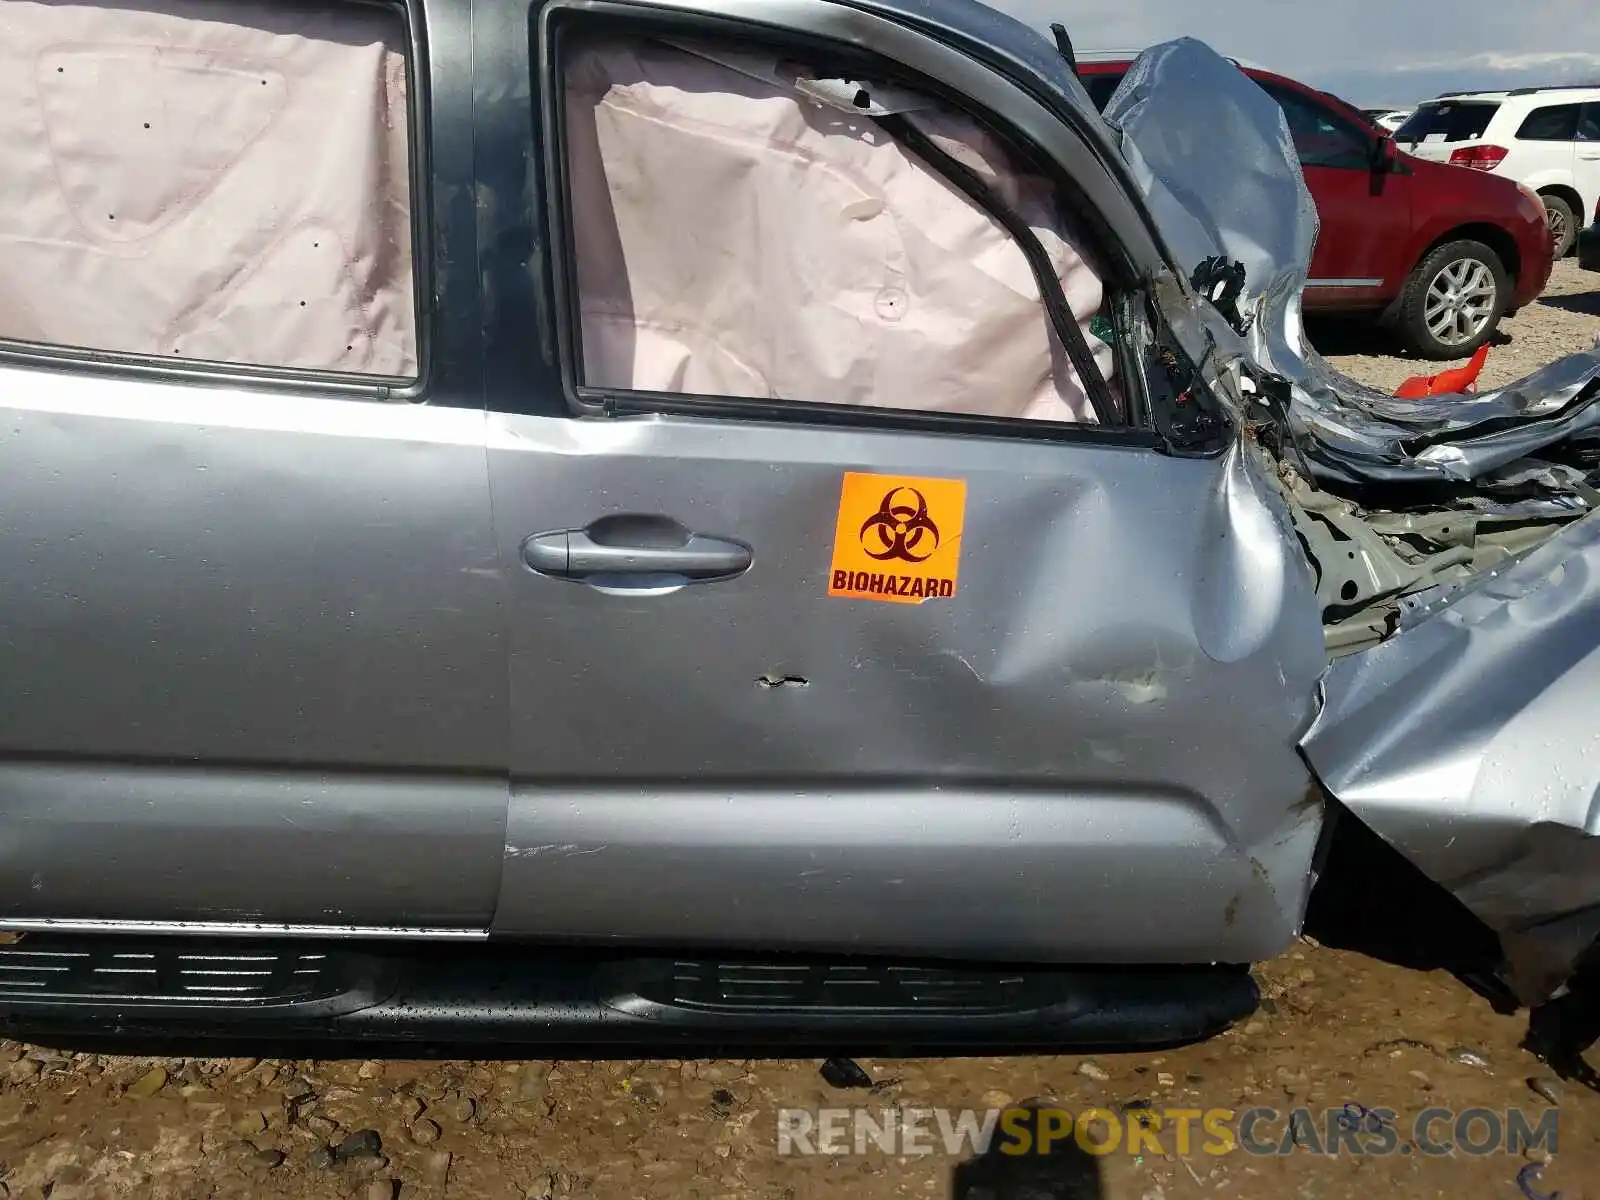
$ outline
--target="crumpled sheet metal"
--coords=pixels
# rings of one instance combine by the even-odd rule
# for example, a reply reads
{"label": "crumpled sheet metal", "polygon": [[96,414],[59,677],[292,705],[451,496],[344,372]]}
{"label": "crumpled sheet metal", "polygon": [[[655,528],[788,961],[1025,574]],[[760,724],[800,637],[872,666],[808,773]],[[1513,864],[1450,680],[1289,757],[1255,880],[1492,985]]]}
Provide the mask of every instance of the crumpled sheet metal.
{"label": "crumpled sheet metal", "polygon": [[1548,997],[1600,928],[1600,724],[1594,717],[1600,679],[1600,520],[1589,518],[1570,526],[1508,568],[1484,577],[1419,614],[1385,644],[1335,664],[1324,680],[1326,705],[1302,746],[1326,787],[1501,936],[1512,968],[1510,982],[1526,1002]]}
{"label": "crumpled sheet metal", "polygon": [[[1431,592],[1386,643],[1338,662],[1323,679],[1324,708],[1302,747],[1327,790],[1501,935],[1510,986],[1530,1005],[1553,996],[1600,932],[1600,729],[1592,715],[1600,684],[1600,513],[1578,520],[1513,564],[1454,589]],[[1245,75],[1197,41],[1185,39],[1155,47],[1135,64],[1106,110],[1178,263],[1193,266],[1216,254],[1245,263],[1248,273],[1241,307],[1254,321],[1241,337],[1204,301],[1173,306],[1180,325],[1201,326],[1221,358],[1275,372],[1291,382],[1289,424],[1298,458],[1314,478],[1351,484],[1469,482],[1475,490],[1460,507],[1480,511],[1537,504],[1550,511],[1587,509],[1581,471],[1531,456],[1560,440],[1600,437],[1600,349],[1570,356],[1498,391],[1400,402],[1341,375],[1304,342],[1300,303],[1318,222],[1280,110]]]}
{"label": "crumpled sheet metal", "polygon": [[[1402,401],[1351,380],[1328,364],[1304,339],[1300,301],[1318,231],[1317,215],[1280,108],[1232,64],[1199,41],[1184,38],[1151,48],[1134,63],[1105,111],[1176,260],[1188,269],[1217,254],[1242,262],[1248,271],[1240,308],[1254,317],[1244,345],[1251,363],[1291,381],[1290,425],[1301,455],[1316,478],[1341,482],[1473,482],[1494,489],[1494,471],[1565,439],[1600,437],[1600,348],[1567,357],[1499,390]],[[1210,321],[1222,349],[1239,342],[1223,322]]]}
{"label": "crumpled sheet metal", "polygon": [[1105,120],[1120,133],[1120,147],[1176,262],[1187,271],[1213,255],[1225,255],[1246,267],[1246,298],[1277,298],[1283,309],[1303,284],[1318,231],[1318,213],[1305,185],[1281,109],[1233,65],[1196,39],[1183,38],[1150,48],[1133,63],[1104,111]]}

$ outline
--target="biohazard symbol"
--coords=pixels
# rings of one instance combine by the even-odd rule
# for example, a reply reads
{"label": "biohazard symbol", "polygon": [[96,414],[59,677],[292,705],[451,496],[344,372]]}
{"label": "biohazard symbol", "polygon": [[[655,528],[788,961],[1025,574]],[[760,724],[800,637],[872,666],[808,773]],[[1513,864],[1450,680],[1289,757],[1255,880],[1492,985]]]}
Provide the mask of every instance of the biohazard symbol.
{"label": "biohazard symbol", "polygon": [[[929,599],[950,600],[956,593],[965,522],[966,481],[962,480],[846,471],[842,478],[827,585],[828,596],[917,606]],[[938,512],[937,524],[929,514]]]}
{"label": "biohazard symbol", "polygon": [[924,562],[938,551],[940,540],[939,529],[929,516],[927,501],[921,492],[912,487],[900,486],[891,489],[883,498],[877,511],[861,526],[860,537],[863,551],[871,558],[879,561],[898,560],[914,563]]}

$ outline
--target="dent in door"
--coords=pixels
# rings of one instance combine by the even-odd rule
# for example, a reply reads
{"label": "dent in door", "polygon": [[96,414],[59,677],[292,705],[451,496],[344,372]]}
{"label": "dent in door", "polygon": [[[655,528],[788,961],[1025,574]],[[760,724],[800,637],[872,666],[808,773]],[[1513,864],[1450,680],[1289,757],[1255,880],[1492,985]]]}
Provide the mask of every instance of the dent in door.
{"label": "dent in door", "polygon": [[[524,573],[515,586],[514,772],[504,889],[494,928],[501,934],[1114,961],[1248,959],[1276,953],[1299,927],[1321,820],[1296,743],[1309,723],[1324,655],[1311,577],[1278,499],[1247,450],[1208,460],[1176,460],[1145,451],[670,419],[613,423],[493,416],[492,458],[504,553],[515,556],[522,530],[590,520],[599,512],[660,509],[689,526],[749,537],[757,566],[740,579],[636,602]],[[843,474],[867,463],[880,475],[967,481],[959,590],[912,606],[827,596]]]}

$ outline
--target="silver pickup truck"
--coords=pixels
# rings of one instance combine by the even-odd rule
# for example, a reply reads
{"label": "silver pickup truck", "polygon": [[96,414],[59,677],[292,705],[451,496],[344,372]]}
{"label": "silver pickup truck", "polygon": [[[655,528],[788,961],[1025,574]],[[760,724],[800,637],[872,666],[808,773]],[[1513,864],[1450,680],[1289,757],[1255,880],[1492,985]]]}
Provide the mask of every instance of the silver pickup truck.
{"label": "silver pickup truck", "polygon": [[1600,523],[1600,353],[1576,355],[1500,392],[1399,401],[1354,386],[1304,345],[1298,305],[1317,225],[1280,110],[1231,64],[1189,39],[1146,51],[1100,116],[1076,77],[1072,49],[970,0],[418,0],[383,4],[259,0],[7,1],[0,15],[0,893],[0,1021],[8,1031],[660,1044],[1051,1046],[1206,1037],[1252,1009],[1250,967],[1297,936],[1335,818],[1367,826],[1493,939],[1504,986],[1528,1005],[1557,997],[1600,931]]}

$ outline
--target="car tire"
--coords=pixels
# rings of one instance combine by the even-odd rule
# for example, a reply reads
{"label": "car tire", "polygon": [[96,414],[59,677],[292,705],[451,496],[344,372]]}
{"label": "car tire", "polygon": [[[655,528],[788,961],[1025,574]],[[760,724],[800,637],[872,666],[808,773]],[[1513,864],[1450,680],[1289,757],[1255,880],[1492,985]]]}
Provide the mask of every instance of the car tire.
{"label": "car tire", "polygon": [[1512,281],[1499,256],[1487,244],[1463,239],[1436,247],[1413,271],[1403,290],[1396,327],[1408,350],[1422,358],[1441,361],[1468,357],[1494,334],[1511,301]]}
{"label": "car tire", "polygon": [[1554,243],[1554,258],[1558,261],[1564,259],[1571,253],[1578,237],[1578,218],[1569,201],[1558,195],[1544,194],[1540,197],[1545,207]]}

